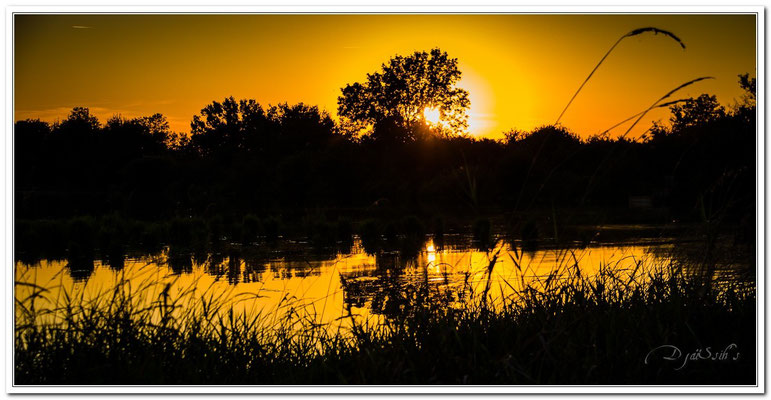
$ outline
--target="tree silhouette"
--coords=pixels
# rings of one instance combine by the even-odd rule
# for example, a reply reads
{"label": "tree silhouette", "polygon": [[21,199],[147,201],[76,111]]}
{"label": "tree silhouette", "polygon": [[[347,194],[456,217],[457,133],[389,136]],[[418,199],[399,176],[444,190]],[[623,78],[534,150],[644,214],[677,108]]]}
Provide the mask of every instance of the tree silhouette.
{"label": "tree silhouette", "polygon": [[308,147],[316,148],[324,144],[335,132],[335,123],[326,112],[321,111],[315,106],[309,106],[301,103],[293,105],[283,103],[263,109],[261,105],[252,99],[235,100],[232,96],[225,99],[222,103],[215,101],[203,108],[200,115],[194,116],[191,125],[190,147],[200,154],[205,155],[214,153],[231,154],[235,151],[265,153],[287,152]]}
{"label": "tree silhouette", "polygon": [[202,109],[200,115],[193,116],[190,146],[202,154],[207,154],[219,151],[231,152],[236,149],[259,148],[271,141],[269,137],[263,137],[271,131],[268,126],[270,122],[262,106],[253,99],[236,101],[232,96],[225,99],[222,103],[214,101]]}
{"label": "tree silhouette", "polygon": [[[360,130],[368,126],[374,129],[373,134],[381,139],[394,139],[398,141],[407,141],[414,138],[421,126],[425,126],[424,113],[427,108],[439,109],[441,122],[432,128],[446,134],[464,132],[467,127],[467,118],[466,111],[470,104],[467,91],[454,87],[461,77],[457,59],[449,57],[447,53],[436,48],[429,51],[416,52],[408,56],[395,56],[382,66],[381,70],[367,75],[366,82],[346,85],[338,99],[338,113],[345,121],[354,125]],[[400,131],[403,137],[394,138]]]}
{"label": "tree silhouette", "polygon": [[131,157],[153,154],[159,154],[166,150],[167,143],[171,135],[167,118],[157,113],[151,116],[126,119],[119,115],[115,115],[107,121],[103,130],[104,142],[108,150],[115,155],[121,154]]}
{"label": "tree silhouette", "polygon": [[737,104],[735,111],[738,117],[744,119],[745,122],[754,122],[756,111],[756,78],[750,78],[748,73],[739,75],[739,85],[744,91],[741,103]]}
{"label": "tree silhouette", "polygon": [[[59,123],[55,123],[52,128],[51,143],[52,148],[57,148],[61,151],[71,154],[91,155],[96,154],[96,150],[98,146],[98,139],[101,129],[101,125],[97,117],[91,114],[88,108],[84,107],[74,107],[66,119]],[[87,160],[74,160],[75,164],[82,164]]]}
{"label": "tree silhouette", "polygon": [[293,105],[282,103],[268,109],[267,114],[268,118],[278,130],[278,137],[282,147],[295,149],[311,147],[316,148],[323,145],[335,131],[335,125],[328,113],[321,111],[315,106],[311,106],[300,103]]}
{"label": "tree silhouette", "polygon": [[68,143],[74,147],[85,145],[93,145],[93,141],[100,129],[100,123],[96,117],[90,113],[89,109],[85,107],[74,107],[66,119],[60,123],[54,125],[54,130],[64,143]]}
{"label": "tree silhouette", "polygon": [[724,107],[719,104],[715,95],[702,94],[697,99],[688,99],[682,104],[675,104],[670,109],[672,113],[671,121],[673,130],[678,131],[687,128],[702,125],[720,118],[726,115]]}
{"label": "tree silhouette", "polygon": [[745,92],[745,100],[749,105],[754,106],[756,99],[756,78],[750,78],[748,73],[739,75],[739,82],[740,86]]}
{"label": "tree silhouette", "polygon": [[90,110],[86,107],[74,107],[66,119],[60,124],[59,129],[61,130],[65,130],[94,131],[98,130],[100,126],[98,119],[90,113]]}

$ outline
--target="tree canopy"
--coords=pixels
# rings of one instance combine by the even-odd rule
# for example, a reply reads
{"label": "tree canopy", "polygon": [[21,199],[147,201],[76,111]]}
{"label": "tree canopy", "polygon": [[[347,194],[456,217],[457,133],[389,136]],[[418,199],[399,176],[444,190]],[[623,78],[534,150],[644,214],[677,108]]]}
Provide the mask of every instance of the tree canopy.
{"label": "tree canopy", "polygon": [[264,108],[256,101],[252,99],[237,100],[230,96],[220,103],[215,101],[203,108],[200,115],[195,115],[191,124],[191,148],[202,154],[210,154],[219,152],[228,153],[235,151],[257,152],[262,153],[279,151],[290,152],[294,149],[321,146],[336,133],[334,122],[326,112],[302,103],[291,105],[284,103]]}
{"label": "tree canopy", "polygon": [[670,109],[672,116],[670,119],[674,130],[681,130],[690,127],[698,126],[720,118],[726,115],[724,107],[719,104],[715,95],[702,94],[698,98],[686,100],[684,104],[679,104],[673,105]]}
{"label": "tree canopy", "polygon": [[[371,126],[375,138],[409,141],[427,124],[434,130],[446,134],[456,134],[465,132],[467,125],[467,110],[470,105],[467,91],[455,86],[461,77],[457,59],[449,57],[447,53],[436,48],[429,51],[416,52],[408,56],[397,55],[384,64],[379,71],[368,74],[365,82],[349,84],[342,89],[342,94],[338,99],[338,114],[357,131]],[[440,122],[431,124],[425,120],[424,114],[427,109],[439,110]],[[401,133],[402,137],[392,137]]]}

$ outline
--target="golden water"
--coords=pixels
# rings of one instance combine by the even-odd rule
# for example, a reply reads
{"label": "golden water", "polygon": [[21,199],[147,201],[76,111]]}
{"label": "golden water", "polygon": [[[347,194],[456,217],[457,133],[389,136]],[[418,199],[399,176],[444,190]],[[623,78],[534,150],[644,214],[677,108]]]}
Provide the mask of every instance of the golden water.
{"label": "golden water", "polygon": [[311,253],[287,254],[277,251],[259,259],[210,256],[204,261],[190,261],[191,268],[185,272],[175,272],[169,265],[168,254],[127,259],[122,269],[116,271],[103,262],[95,261],[93,271],[85,280],[72,278],[65,260],[45,260],[36,265],[16,264],[15,298],[20,300],[27,299],[38,288],[46,289],[35,301],[35,309],[56,309],[74,298],[80,301],[109,303],[117,285],[131,293],[136,303],[146,306],[165,300],[185,308],[204,299],[224,305],[223,309],[259,317],[269,324],[279,319],[290,309],[320,324],[329,324],[351,314],[369,318],[398,310],[398,299],[420,288],[469,295],[485,292],[494,301],[513,295],[524,285],[539,287],[549,275],[562,276],[577,269],[584,276],[592,276],[602,267],[610,267],[623,275],[649,270],[668,263],[670,244],[595,245],[583,248],[524,251],[513,245],[500,243],[492,250],[482,251],[463,246],[440,246],[429,238],[415,258],[406,258],[395,252],[366,253],[357,239],[349,252],[323,257]]}

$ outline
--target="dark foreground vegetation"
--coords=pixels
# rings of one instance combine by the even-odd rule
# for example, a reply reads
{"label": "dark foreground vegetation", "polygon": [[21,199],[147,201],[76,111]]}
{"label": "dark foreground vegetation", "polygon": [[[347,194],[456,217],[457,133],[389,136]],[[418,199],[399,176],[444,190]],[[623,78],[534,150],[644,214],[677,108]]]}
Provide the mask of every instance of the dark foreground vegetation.
{"label": "dark foreground vegetation", "polygon": [[[529,284],[497,307],[489,306],[487,292],[473,294],[468,286],[456,293],[441,292],[423,287],[409,293],[395,286],[391,298],[401,300],[402,313],[377,324],[359,322],[337,330],[311,323],[315,316],[297,305],[283,307],[270,326],[264,316],[227,312],[227,306],[204,296],[193,301],[177,301],[163,291],[152,307],[140,307],[133,299],[143,295],[118,284],[112,295],[96,303],[69,298],[52,311],[60,320],[56,323],[32,323],[46,311],[36,309],[33,303],[46,293],[38,292],[20,301],[15,334],[15,384],[506,384],[755,384],[755,288],[735,282],[714,282],[703,274],[686,274],[674,264],[670,270],[632,274],[607,269],[589,279],[572,270]],[[663,345],[676,346],[682,354],[676,355],[671,348],[657,348]],[[701,356],[682,365],[695,352]]]}

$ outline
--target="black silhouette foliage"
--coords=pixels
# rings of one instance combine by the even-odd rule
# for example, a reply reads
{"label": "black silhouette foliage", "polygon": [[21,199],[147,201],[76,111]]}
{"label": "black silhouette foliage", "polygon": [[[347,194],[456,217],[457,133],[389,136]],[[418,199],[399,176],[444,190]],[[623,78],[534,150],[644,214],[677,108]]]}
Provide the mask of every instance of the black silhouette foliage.
{"label": "black silhouette foliage", "polygon": [[435,108],[439,110],[443,125],[434,128],[444,134],[464,133],[468,125],[466,111],[470,105],[467,92],[455,86],[461,77],[457,59],[449,57],[447,53],[436,48],[429,51],[416,52],[408,56],[395,56],[382,66],[380,71],[368,74],[365,82],[346,85],[342,90],[342,94],[338,99],[338,114],[349,123],[360,129],[368,126],[373,128],[373,138],[401,142],[414,140],[421,125],[425,123],[423,115],[426,108]]}

